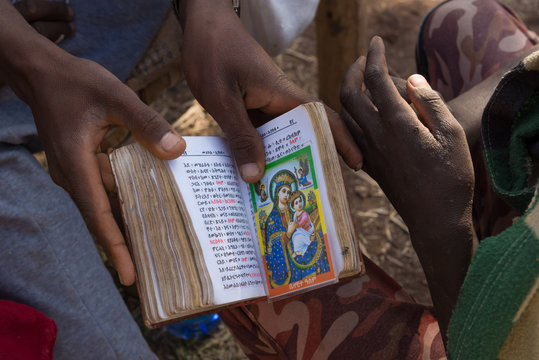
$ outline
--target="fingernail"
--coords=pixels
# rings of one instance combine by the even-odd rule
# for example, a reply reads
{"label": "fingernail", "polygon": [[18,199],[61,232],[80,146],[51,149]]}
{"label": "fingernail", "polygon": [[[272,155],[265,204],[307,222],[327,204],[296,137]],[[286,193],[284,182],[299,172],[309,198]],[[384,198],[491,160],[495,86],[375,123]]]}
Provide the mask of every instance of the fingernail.
{"label": "fingernail", "polygon": [[366,62],[366,58],[364,56],[360,56],[357,61],[358,64],[363,71],[365,68]]}
{"label": "fingernail", "polygon": [[418,74],[413,74],[415,75],[411,75],[408,80],[410,83],[410,84],[416,88],[430,88],[430,86],[426,80],[422,75]]}
{"label": "fingernail", "polygon": [[160,142],[160,144],[162,148],[165,152],[175,152],[175,150],[177,150],[178,145],[182,143],[184,141],[183,140],[180,136],[176,134],[171,131],[168,131],[162,138]]}
{"label": "fingernail", "polygon": [[240,167],[240,171],[243,178],[250,178],[258,176],[260,172],[258,165],[255,163],[249,163],[245,164]]}
{"label": "fingernail", "polygon": [[121,284],[124,285],[125,285],[125,284],[122,277],[120,273],[118,273],[119,279]]}
{"label": "fingernail", "polygon": [[357,171],[361,170],[362,166],[363,166],[363,162],[361,161],[359,162],[355,165],[354,170]]}
{"label": "fingernail", "polygon": [[372,45],[377,41],[378,41],[382,40],[380,36],[376,35],[372,37],[370,41],[370,45]]}

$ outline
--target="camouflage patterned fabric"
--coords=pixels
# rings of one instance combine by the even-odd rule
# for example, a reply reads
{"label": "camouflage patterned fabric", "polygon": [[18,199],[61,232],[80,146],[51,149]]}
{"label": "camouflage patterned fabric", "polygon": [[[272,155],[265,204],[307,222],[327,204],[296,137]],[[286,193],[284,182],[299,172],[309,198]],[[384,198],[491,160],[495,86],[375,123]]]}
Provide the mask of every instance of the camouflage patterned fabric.
{"label": "camouflage patterned fabric", "polygon": [[[418,71],[424,75],[436,90],[440,92],[446,101],[469,89],[504,66],[527,50],[539,43],[539,37],[533,32],[527,29],[516,13],[505,5],[493,0],[453,0],[441,4],[425,17],[418,41],[417,53]],[[513,220],[518,214],[494,193],[489,182],[483,159],[483,153],[480,145],[472,148],[472,155],[476,177],[473,212],[476,232],[479,239],[498,234],[512,224]]]}
{"label": "camouflage patterned fabric", "polygon": [[539,359],[539,344],[536,339],[539,331],[539,185],[537,181],[538,157],[528,146],[539,141],[539,46],[511,70],[505,73],[485,108],[481,122],[483,153],[491,185],[498,195],[521,215],[512,225],[500,234],[482,240],[473,257],[460,292],[448,331],[448,348],[452,359]]}
{"label": "camouflage patterned fabric", "polygon": [[[414,302],[404,289],[371,261],[365,257],[367,275],[272,303],[263,302],[238,307],[221,312],[220,316],[229,327],[247,355],[254,359],[326,359],[445,359],[446,355],[437,323],[429,307]],[[468,89],[537,43],[538,37],[526,28],[513,11],[495,1],[450,0],[441,4],[426,16],[421,29],[418,46],[418,67],[429,79],[434,88],[441,92],[447,100]],[[480,178],[487,182],[486,176]]]}
{"label": "camouflage patterned fabric", "polygon": [[366,359],[444,359],[445,354],[438,326],[428,307],[416,303],[402,288],[371,261],[365,258],[367,275],[272,303],[262,302],[225,311],[219,314],[233,332],[245,352],[250,358],[263,359],[281,358],[286,359],[324,359],[330,357],[338,359],[350,359],[353,353],[355,358]]}
{"label": "camouflage patterned fabric", "polygon": [[505,5],[493,0],[451,0],[441,4],[426,16],[422,26],[418,47],[418,71],[425,75],[432,87],[442,94],[446,102],[459,94],[469,89],[510,62],[539,41],[539,37],[533,32],[527,29],[516,13]]}

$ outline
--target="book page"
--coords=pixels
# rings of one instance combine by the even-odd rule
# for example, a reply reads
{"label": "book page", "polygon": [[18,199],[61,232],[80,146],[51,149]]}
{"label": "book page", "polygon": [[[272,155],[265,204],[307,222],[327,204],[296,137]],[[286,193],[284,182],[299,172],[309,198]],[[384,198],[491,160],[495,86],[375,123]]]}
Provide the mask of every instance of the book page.
{"label": "book page", "polygon": [[224,139],[217,137],[184,137],[187,145],[185,153],[177,159],[169,161],[169,165],[189,212],[195,231],[199,238],[208,270],[212,276],[215,305],[263,296],[265,293],[246,212],[242,197],[235,163],[228,146]]}
{"label": "book page", "polygon": [[251,198],[251,209],[254,214],[258,240],[258,249],[265,267],[265,286],[271,298],[337,281],[337,275],[343,267],[339,244],[336,233],[320,160],[318,154],[319,150],[309,116],[304,107],[299,107],[271,121],[258,129],[265,144],[266,158],[266,171],[261,181],[244,189],[244,199]]}
{"label": "book page", "polygon": [[139,290],[143,315],[145,324],[150,327],[157,323],[175,316],[181,311],[189,311],[213,304],[212,282],[199,249],[196,248],[197,241],[191,242],[186,231],[186,225],[180,211],[180,204],[176,200],[175,192],[176,186],[172,177],[168,164],[152,155],[139,144],[136,143],[117,149],[110,154],[111,164],[117,184],[126,233],[137,273],[137,286]]}

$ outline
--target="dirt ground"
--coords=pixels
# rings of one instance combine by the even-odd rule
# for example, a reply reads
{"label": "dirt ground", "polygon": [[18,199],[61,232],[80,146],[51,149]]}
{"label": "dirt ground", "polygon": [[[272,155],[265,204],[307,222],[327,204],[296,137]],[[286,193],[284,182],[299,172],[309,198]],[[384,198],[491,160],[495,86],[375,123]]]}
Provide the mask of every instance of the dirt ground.
{"label": "dirt ground", "polygon": [[[407,228],[376,183],[362,171],[354,172],[343,166],[343,174],[354,220],[363,252],[391,275],[419,302],[427,304],[431,303],[424,275],[410,242]],[[386,43],[388,61],[393,70],[404,77],[413,73],[415,69],[414,50],[420,20],[427,10],[440,1],[430,0],[384,0],[371,3],[370,8],[369,33],[363,35],[369,38],[375,34],[382,36]],[[192,358],[190,359],[214,358],[239,359],[244,357],[225,327],[221,327],[219,331],[209,338],[201,341],[186,342],[175,339],[164,331],[144,331],[152,347],[161,359]],[[168,120],[175,123],[182,134],[189,135],[219,134],[220,130],[213,120],[200,108],[193,104],[193,98],[185,82],[181,82],[164,93],[152,106],[156,109]],[[312,24],[284,53],[275,58],[276,63],[301,87],[314,95],[318,95],[318,67],[316,55],[316,37]],[[506,0],[537,33],[539,29],[539,0]],[[137,311],[136,300],[127,296],[135,315]],[[184,114],[189,109],[189,113],[177,120],[179,114]]]}

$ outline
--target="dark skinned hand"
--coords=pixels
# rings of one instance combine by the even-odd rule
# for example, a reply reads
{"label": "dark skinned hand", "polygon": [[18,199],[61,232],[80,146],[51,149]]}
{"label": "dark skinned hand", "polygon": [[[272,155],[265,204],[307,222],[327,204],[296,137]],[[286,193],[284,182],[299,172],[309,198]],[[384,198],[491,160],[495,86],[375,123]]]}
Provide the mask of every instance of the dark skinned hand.
{"label": "dark skinned hand", "polygon": [[107,253],[123,284],[128,285],[135,281],[134,267],[122,234],[113,217],[100,172],[98,150],[100,142],[111,126],[116,125],[128,128],[137,140],[155,155],[163,159],[177,158],[185,150],[185,142],[160,115],[146,105],[125,85],[106,69],[94,62],[72,56],[35,31],[8,1],[1,0],[0,13],[6,15],[0,27],[0,67],[7,83],[19,97],[29,105],[32,111],[40,139],[45,150],[52,179],[69,193],[78,207],[90,230]]}
{"label": "dark skinned hand", "polygon": [[471,211],[474,177],[471,159],[463,129],[449,111],[439,96],[420,75],[411,75],[406,84],[407,94],[413,107],[401,96],[388,73],[383,42],[378,36],[371,41],[367,58],[361,56],[349,69],[341,89],[341,100],[348,115],[345,120],[352,134],[360,141],[364,158],[364,168],[379,184],[410,229],[413,244],[425,271],[441,329],[445,331],[471,256],[473,237]]}
{"label": "dark skinned hand", "polygon": [[77,58],[68,56],[64,59],[60,73],[51,72],[41,78],[29,103],[32,109],[40,138],[46,153],[50,172],[54,181],[68,191],[78,206],[90,230],[97,238],[106,251],[118,273],[123,284],[130,284],[134,282],[134,267],[122,235],[112,215],[99,171],[96,150],[111,125],[123,126],[129,129],[137,140],[158,157],[165,159],[175,158],[183,152],[186,145],[161,116],[141,102],[137,96],[119,80],[99,65]]}
{"label": "dark skinned hand", "polygon": [[[231,3],[220,0],[194,1],[184,0],[180,2],[180,18],[184,32],[183,55],[183,63],[185,75],[190,88],[197,99],[212,115],[223,129],[230,142],[243,179],[249,182],[258,181],[263,175],[265,163],[265,153],[261,139],[255,128],[263,122],[292,109],[297,106],[317,99],[298,88],[276,65],[261,47],[246,31],[237,15],[232,10]],[[336,113],[326,106],[331,127],[338,150],[348,165],[356,169],[361,167],[362,157],[354,142]]]}

